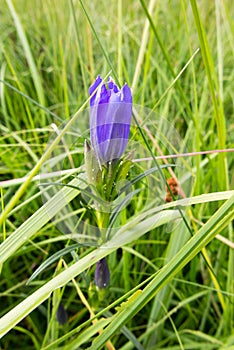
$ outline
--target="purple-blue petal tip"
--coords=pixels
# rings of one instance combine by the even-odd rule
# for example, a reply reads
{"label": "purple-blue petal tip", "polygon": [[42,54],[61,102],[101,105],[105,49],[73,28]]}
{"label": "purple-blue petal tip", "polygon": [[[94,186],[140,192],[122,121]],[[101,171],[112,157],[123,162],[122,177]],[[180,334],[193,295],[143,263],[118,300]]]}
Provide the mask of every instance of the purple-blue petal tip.
{"label": "purple-blue petal tip", "polygon": [[[89,91],[89,93],[90,97],[93,93],[98,87],[102,82],[102,77],[101,79],[100,75],[98,75],[94,83],[90,86]],[[91,107],[94,103],[97,95],[97,91],[91,98],[90,101],[90,105]]]}

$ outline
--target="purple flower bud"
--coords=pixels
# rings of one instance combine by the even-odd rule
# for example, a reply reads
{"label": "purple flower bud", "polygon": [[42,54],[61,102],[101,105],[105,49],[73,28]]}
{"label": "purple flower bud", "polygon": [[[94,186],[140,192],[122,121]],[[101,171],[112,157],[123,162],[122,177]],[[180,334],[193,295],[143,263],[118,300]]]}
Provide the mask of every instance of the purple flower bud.
{"label": "purple flower bud", "polygon": [[100,164],[104,164],[115,159],[119,159],[125,150],[129,137],[132,109],[132,98],[131,91],[128,85],[126,83],[120,90],[111,78],[106,86],[99,75],[96,80],[89,89],[90,96],[97,89],[96,93],[92,97],[90,101],[90,129],[91,145]]}
{"label": "purple flower bud", "polygon": [[104,258],[99,261],[98,261],[96,265],[95,276],[95,282],[96,286],[100,289],[105,288],[109,285],[110,281],[110,274],[106,258]]}
{"label": "purple flower bud", "polygon": [[62,303],[60,303],[58,309],[57,308],[56,318],[59,324],[64,325],[67,321],[67,317],[68,319],[67,313]]}

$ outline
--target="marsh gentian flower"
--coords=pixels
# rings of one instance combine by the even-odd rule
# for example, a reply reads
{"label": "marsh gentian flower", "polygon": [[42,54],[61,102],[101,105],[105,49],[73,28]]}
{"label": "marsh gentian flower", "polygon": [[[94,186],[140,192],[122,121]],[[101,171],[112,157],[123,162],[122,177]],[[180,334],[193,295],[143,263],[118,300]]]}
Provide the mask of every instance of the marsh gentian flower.
{"label": "marsh gentian flower", "polygon": [[110,281],[110,274],[106,258],[104,258],[97,262],[95,272],[95,276],[94,278],[96,286],[100,289],[105,288],[109,285]]}
{"label": "marsh gentian flower", "polygon": [[91,144],[96,157],[97,157],[99,164],[104,164],[115,159],[119,159],[125,150],[129,137],[132,109],[132,98],[131,91],[128,85],[126,83],[120,90],[112,79],[109,79],[106,87],[99,75],[96,80],[89,89],[90,96],[97,89],[96,93],[92,97],[90,101],[90,132]]}

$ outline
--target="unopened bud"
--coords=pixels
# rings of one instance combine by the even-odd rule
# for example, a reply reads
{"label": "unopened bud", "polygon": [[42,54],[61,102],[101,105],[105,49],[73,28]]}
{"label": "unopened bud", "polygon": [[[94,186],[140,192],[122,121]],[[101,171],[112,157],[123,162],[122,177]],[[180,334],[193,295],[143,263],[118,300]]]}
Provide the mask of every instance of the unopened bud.
{"label": "unopened bud", "polygon": [[95,282],[96,286],[100,289],[105,288],[109,285],[110,281],[110,274],[106,258],[104,258],[99,261],[98,261],[96,265],[95,276]]}

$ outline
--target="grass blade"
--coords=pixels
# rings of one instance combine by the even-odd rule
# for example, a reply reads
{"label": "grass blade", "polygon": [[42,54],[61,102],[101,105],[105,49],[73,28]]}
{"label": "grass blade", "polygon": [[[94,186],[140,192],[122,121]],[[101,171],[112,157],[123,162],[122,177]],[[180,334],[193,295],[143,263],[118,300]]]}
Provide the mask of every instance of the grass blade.
{"label": "grass blade", "polygon": [[32,76],[37,93],[39,101],[40,104],[44,105],[45,103],[44,90],[42,85],[41,78],[38,72],[29,44],[25,33],[22,25],[18,16],[17,12],[16,12],[11,0],[7,0],[7,3],[12,16],[14,20],[17,32],[24,50],[26,58],[28,62]]}
{"label": "grass blade", "polygon": [[170,261],[167,265],[164,266],[156,276],[145,288],[145,289],[134,296],[134,300],[129,299],[125,306],[121,311],[116,313],[111,323],[103,332],[103,333],[96,338],[89,350],[99,350],[111,336],[116,332],[130,319],[146,305],[155,295],[159,290],[163,287],[193,258],[225,227],[234,219],[234,194],[229,200],[222,205],[222,206],[211,218],[185,245]]}

